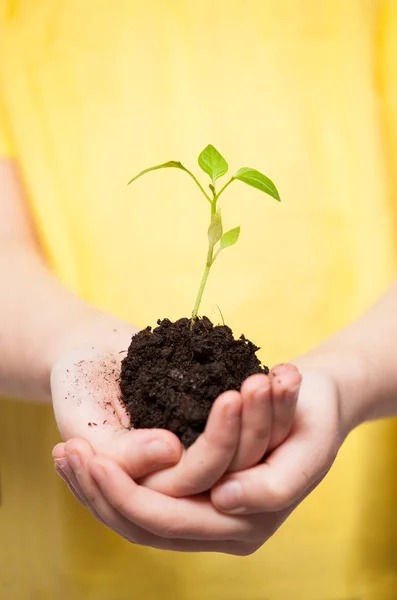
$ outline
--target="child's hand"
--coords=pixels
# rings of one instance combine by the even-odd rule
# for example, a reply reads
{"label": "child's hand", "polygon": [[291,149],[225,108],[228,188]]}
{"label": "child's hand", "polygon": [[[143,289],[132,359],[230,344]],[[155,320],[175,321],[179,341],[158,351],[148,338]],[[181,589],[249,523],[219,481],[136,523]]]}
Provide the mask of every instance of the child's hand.
{"label": "child's hand", "polygon": [[[277,530],[286,518],[309,492],[314,489],[328,471],[347,432],[341,418],[338,389],[332,379],[322,371],[309,371],[304,374],[296,415],[290,434],[284,442],[262,463],[237,473],[229,474],[211,490],[211,498],[208,493],[182,498],[173,498],[136,483],[114,460],[95,454],[87,442],[70,442],[81,458],[80,467],[73,472],[86,502],[98,519],[132,542],[153,547],[181,551],[205,551],[244,555],[254,552]],[[294,402],[294,386],[284,395]],[[206,472],[204,466],[191,465],[199,471]],[[174,474],[174,486],[181,485]],[[228,487],[231,482],[241,487]],[[297,373],[292,369],[286,368],[289,373]],[[232,403],[237,402],[238,396],[234,396]],[[192,446],[186,453],[195,451]]]}
{"label": "child's hand", "polygon": [[[295,365],[279,365],[272,370],[269,376],[255,375],[247,379],[243,384],[240,395],[229,391],[224,397],[235,398],[236,409],[241,408],[240,423],[233,421],[233,425],[226,416],[219,413],[219,417],[215,419],[215,411],[212,412],[206,430],[190,448],[183,452],[181,459],[176,465],[154,473],[139,482],[145,486],[173,497],[189,496],[207,491],[215,485],[226,472],[245,470],[255,465],[287,438],[293,423],[301,378]],[[232,428],[239,426],[238,436]],[[239,395],[241,400],[237,406]]]}
{"label": "child's hand", "polygon": [[309,493],[318,485],[331,466],[342,443],[348,432],[348,428],[342,421],[342,414],[337,386],[329,375],[320,371],[304,371],[299,391],[299,399],[291,430],[283,442],[263,462],[241,472],[226,475],[211,491],[211,499],[217,509],[228,514],[239,515],[268,514],[268,518],[273,518],[267,513],[273,513],[276,523],[278,511],[291,510]]}

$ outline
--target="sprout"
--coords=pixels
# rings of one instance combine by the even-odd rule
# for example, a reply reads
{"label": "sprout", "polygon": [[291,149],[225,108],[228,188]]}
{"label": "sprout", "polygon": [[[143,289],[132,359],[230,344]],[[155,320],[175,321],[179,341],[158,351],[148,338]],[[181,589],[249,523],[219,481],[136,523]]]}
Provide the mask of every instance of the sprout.
{"label": "sprout", "polygon": [[203,294],[212,265],[223,250],[234,245],[238,241],[240,233],[240,227],[238,226],[223,233],[222,217],[218,204],[219,199],[229,185],[236,180],[243,182],[271,196],[276,200],[281,201],[277,189],[270,179],[255,169],[245,167],[238,170],[236,174],[230,178],[217,193],[216,188],[216,181],[228,173],[228,164],[222,155],[212,145],[208,145],[201,153],[198,158],[199,167],[212,179],[209,188],[211,194],[207,193],[194,174],[177,161],[170,161],[144,170],[130,180],[129,184],[146,174],[153,171],[165,168],[177,168],[187,173],[193,180],[210,204],[211,210],[208,231],[208,249],[205,267],[192,313],[191,326],[197,319]]}

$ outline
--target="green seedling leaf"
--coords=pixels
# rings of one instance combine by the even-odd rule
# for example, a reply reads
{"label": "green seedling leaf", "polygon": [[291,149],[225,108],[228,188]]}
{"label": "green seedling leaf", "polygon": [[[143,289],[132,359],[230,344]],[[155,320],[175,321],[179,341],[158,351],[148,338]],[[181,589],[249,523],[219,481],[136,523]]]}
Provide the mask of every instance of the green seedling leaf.
{"label": "green seedling leaf", "polygon": [[213,214],[211,218],[211,222],[208,231],[208,235],[209,243],[212,247],[221,239],[223,231],[222,221],[220,212],[216,212],[218,213]]}
{"label": "green seedling leaf", "polygon": [[227,232],[221,237],[220,244],[220,249],[222,250],[233,245],[238,241],[240,233],[240,226],[237,227],[232,229]]}
{"label": "green seedling leaf", "polygon": [[220,177],[226,174],[228,170],[228,165],[226,161],[220,153],[216,150],[214,146],[208,145],[201,153],[198,159],[198,163],[201,169],[210,176],[212,180],[212,185]]}
{"label": "green seedling leaf", "polygon": [[240,169],[233,178],[241,181],[266,193],[271,196],[278,201],[280,201],[280,197],[276,188],[273,182],[267,177],[258,171],[254,169],[245,167]]}
{"label": "green seedling leaf", "polygon": [[181,170],[185,172],[192,178],[195,183],[199,188],[208,201],[211,203],[211,199],[210,197],[199,182],[192,172],[185,167],[178,161],[168,161],[168,162],[148,168],[144,170],[139,173],[128,182],[128,185],[132,183],[142,176],[150,172],[161,169],[168,168],[176,168]]}
{"label": "green seedling leaf", "polygon": [[168,162],[148,168],[142,171],[134,177],[127,183],[130,184],[135,181],[142,176],[152,171],[153,171],[165,168],[177,168],[186,172],[190,173],[180,162],[176,161],[168,161]]}

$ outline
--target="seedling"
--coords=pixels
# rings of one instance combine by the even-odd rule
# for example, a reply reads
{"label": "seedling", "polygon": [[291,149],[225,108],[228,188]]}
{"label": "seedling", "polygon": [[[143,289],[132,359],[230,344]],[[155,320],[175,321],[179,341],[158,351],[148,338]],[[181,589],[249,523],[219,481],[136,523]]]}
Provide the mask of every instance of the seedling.
{"label": "seedling", "polygon": [[280,200],[276,187],[266,176],[252,168],[242,168],[221,186],[218,180],[228,173],[228,163],[212,145],[208,145],[199,156],[198,165],[210,178],[207,186],[203,186],[193,173],[177,161],[171,161],[146,169],[133,178],[130,183],[149,172],[165,168],[177,168],[188,174],[193,180],[210,205],[210,221],[208,229],[208,247],[205,267],[192,313],[191,318],[181,318],[174,322],[166,318],[158,321],[156,328],[147,327],[133,336],[126,356],[123,360],[120,377],[121,398],[131,419],[131,425],[136,428],[165,428],[177,435],[185,448],[189,447],[204,430],[212,406],[217,397],[227,390],[240,390],[244,381],[253,374],[269,374],[269,368],[260,361],[256,354],[259,348],[243,335],[236,339],[230,327],[226,326],[221,312],[223,326],[215,325],[206,317],[198,318],[201,301],[211,267],[222,251],[234,245],[239,239],[240,227],[235,227],[224,233],[219,200],[227,188],[236,180],[250,185],[271,196],[276,200]]}
{"label": "seedling", "polygon": [[244,167],[239,169],[236,174],[229,179],[217,193],[216,182],[228,172],[228,164],[222,155],[212,145],[208,145],[201,153],[198,158],[199,167],[212,179],[209,185],[210,195],[203,187],[193,173],[177,161],[171,161],[145,169],[128,182],[130,184],[149,172],[165,168],[177,168],[187,173],[194,181],[210,205],[210,223],[208,229],[208,249],[204,272],[202,277],[192,313],[191,327],[198,318],[198,314],[204,291],[212,265],[223,250],[234,245],[238,241],[240,233],[240,225],[223,233],[223,229],[221,213],[218,203],[220,197],[232,182],[237,180],[256,188],[261,191],[280,201],[278,192],[273,182],[267,177],[255,169]]}

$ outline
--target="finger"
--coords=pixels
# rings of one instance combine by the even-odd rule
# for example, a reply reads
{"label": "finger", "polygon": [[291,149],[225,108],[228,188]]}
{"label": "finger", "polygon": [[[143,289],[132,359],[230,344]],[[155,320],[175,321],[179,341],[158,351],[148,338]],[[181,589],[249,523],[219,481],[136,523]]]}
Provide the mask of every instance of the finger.
{"label": "finger", "polygon": [[65,443],[59,443],[53,448],[52,455],[53,458],[55,462],[55,460],[65,458]]}
{"label": "finger", "polygon": [[243,384],[241,390],[243,411],[242,409],[242,422],[240,439],[237,451],[229,467],[228,471],[237,471],[249,468],[259,462],[266,453],[270,439],[272,427],[272,415],[271,390],[269,378],[265,375],[260,374],[249,377]]}
{"label": "finger", "polygon": [[261,545],[257,542],[207,541],[160,537],[149,532],[131,522],[118,512],[108,501],[91,475],[87,467],[89,460],[95,455],[87,443],[78,441],[72,445],[73,451],[79,454],[79,464],[73,474],[77,481],[85,504],[99,521],[132,543],[159,549],[183,552],[215,552],[243,556],[247,556],[253,553]]}
{"label": "finger", "polygon": [[214,403],[204,432],[191,447],[184,452],[180,461],[173,467],[156,473],[144,479],[141,483],[150,488],[173,497],[191,496],[210,489],[215,482],[225,473],[237,449],[239,441],[241,424],[241,410],[242,406],[241,395],[234,391],[228,391],[221,395]]}
{"label": "finger", "polygon": [[[77,477],[68,460],[65,447],[65,444],[58,444],[53,451],[56,472],[65,482],[67,486],[79,503],[90,510],[94,517],[98,520],[103,523],[101,516],[97,512],[94,506],[90,502]],[[87,442],[88,451],[93,454],[92,449]]]}
{"label": "finger", "polygon": [[[55,461],[54,466],[55,470],[57,474],[66,484],[69,490],[74,496],[81,505],[86,506],[83,496],[80,491],[77,490],[76,486],[72,483],[70,474],[69,473],[70,469],[68,465],[66,466],[60,464],[59,462]],[[66,459],[61,459],[66,462]]]}
{"label": "finger", "polygon": [[270,375],[273,416],[273,420],[272,433],[269,445],[268,452],[273,450],[286,440],[289,434],[293,425],[302,377],[297,368],[291,364],[283,364],[277,366],[272,369]]}
{"label": "finger", "polygon": [[55,446],[52,453],[54,461],[54,467],[56,472],[64,481],[69,489],[81,505],[86,506],[83,496],[83,494],[71,468],[68,463],[66,456],[65,447],[65,443],[60,443]]}
{"label": "finger", "polygon": [[115,460],[133,479],[137,479],[163,469],[177,464],[182,455],[182,447],[177,437],[169,431],[156,429],[146,430],[145,429],[122,432],[116,435],[104,445],[100,444],[95,450]]}
{"label": "finger", "polygon": [[129,541],[145,545],[149,545],[155,543],[154,536],[149,535],[145,537],[145,532],[138,527],[131,524],[114,509],[104,498],[95,481],[91,476],[87,467],[88,462],[94,455],[93,450],[89,443],[84,440],[73,440],[65,446],[66,459],[69,471],[73,475],[69,478],[77,483],[71,485],[79,490],[79,496],[84,504],[99,521]]}
{"label": "finger", "polygon": [[252,514],[266,512],[277,512],[285,509],[301,497],[312,481],[316,480],[317,472],[313,467],[311,470],[307,455],[304,459],[305,468],[301,469],[302,457],[296,454],[288,457],[289,462],[296,462],[297,475],[288,470],[281,471],[285,465],[280,465],[278,471],[272,456],[267,463],[261,464],[226,478],[211,490],[211,499],[215,507],[224,513],[236,515]]}
{"label": "finger", "polygon": [[218,542],[227,540],[242,541],[256,541],[257,531],[252,522],[244,517],[233,517],[221,514],[213,508],[207,497],[198,497],[194,499],[180,498],[176,499],[165,496],[147,488],[136,484],[116,463],[104,457],[94,456],[88,464],[89,472],[96,482],[106,500],[112,505],[115,510],[132,523],[157,536],[169,539],[187,539],[199,541],[214,541]]}
{"label": "finger", "polygon": [[[338,406],[335,402],[335,390],[316,376],[310,377],[305,376],[302,382],[302,397],[305,402],[304,409],[297,413],[294,431],[289,438],[270,455],[266,462],[245,471],[226,476],[220,484],[215,486],[211,493],[211,499],[217,509],[228,514],[249,514],[267,511],[281,511],[301,499],[310,487],[317,484],[328,470],[335,459],[340,444]],[[317,399],[321,397],[321,405]]]}
{"label": "finger", "polygon": [[[156,433],[150,430],[136,430],[129,433],[132,435],[123,435],[116,439],[107,451],[106,455],[114,456],[115,461],[128,472],[131,477],[135,479],[159,469],[175,463],[178,459],[179,455],[171,445],[156,437]],[[92,446],[85,440],[78,438],[67,441],[65,445],[65,452],[68,459],[73,459],[76,454],[78,459],[79,453],[94,453]]]}

